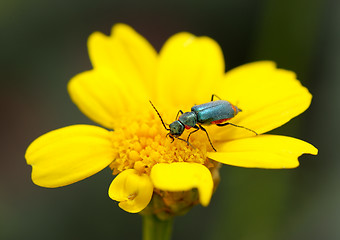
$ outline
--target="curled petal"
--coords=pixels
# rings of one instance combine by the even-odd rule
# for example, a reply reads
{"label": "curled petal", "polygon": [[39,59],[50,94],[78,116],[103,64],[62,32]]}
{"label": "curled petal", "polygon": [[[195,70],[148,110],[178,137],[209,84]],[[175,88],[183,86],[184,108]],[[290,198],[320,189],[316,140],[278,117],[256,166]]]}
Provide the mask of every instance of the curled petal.
{"label": "curled petal", "polygon": [[217,147],[217,152],[209,152],[208,157],[214,160],[225,164],[242,167],[255,168],[281,169],[288,168],[294,168],[299,166],[298,157],[303,154],[311,154],[315,155],[319,152],[315,147],[308,143],[301,140],[290,137],[273,135],[260,135],[260,136],[235,140],[224,143]]}
{"label": "curled petal", "polygon": [[157,164],[152,168],[150,176],[153,183],[156,188],[166,191],[187,191],[196,188],[198,188],[200,201],[203,206],[207,206],[209,203],[212,195],[213,187],[213,181],[212,176],[209,170],[204,166],[200,164],[195,163],[179,162],[169,164],[165,163],[161,163]]}
{"label": "curled petal", "polygon": [[109,197],[114,200],[119,202],[119,207],[128,212],[132,213],[136,213],[142,211],[149,203],[151,199],[153,192],[153,186],[151,181],[148,175],[144,174],[139,174],[136,170],[132,169],[128,169],[120,173],[112,182],[109,188]]}
{"label": "curled petal", "polygon": [[112,150],[111,133],[103,128],[87,125],[75,125],[52,131],[41,136],[31,143],[26,152],[25,156],[28,165],[32,165],[32,179],[34,183],[40,186],[53,188],[68,185],[88,177],[100,171],[111,163],[114,157]]}
{"label": "curled petal", "polygon": [[222,52],[218,44],[210,38],[206,37],[197,37],[189,33],[182,32],[172,36],[165,44],[161,50],[159,58],[159,65],[157,79],[159,98],[163,99],[165,106],[172,105],[178,109],[178,105],[185,111],[189,110],[193,105],[203,103],[209,101],[212,93],[211,89],[214,85],[214,82],[223,78],[224,72],[224,60]]}
{"label": "curled petal", "polygon": [[[232,123],[249,128],[259,133],[263,133],[279,127],[303,112],[309,107],[312,97],[306,88],[301,85],[293,72],[276,68],[275,63],[268,61],[262,61],[243,65],[232,70],[226,73],[224,81],[221,82],[216,92],[221,98],[229,101],[238,106],[242,111],[236,117],[231,120]],[[214,128],[213,138],[217,141],[221,141],[250,136],[253,134],[249,131],[244,131],[243,129],[232,127],[226,127],[224,128]]]}

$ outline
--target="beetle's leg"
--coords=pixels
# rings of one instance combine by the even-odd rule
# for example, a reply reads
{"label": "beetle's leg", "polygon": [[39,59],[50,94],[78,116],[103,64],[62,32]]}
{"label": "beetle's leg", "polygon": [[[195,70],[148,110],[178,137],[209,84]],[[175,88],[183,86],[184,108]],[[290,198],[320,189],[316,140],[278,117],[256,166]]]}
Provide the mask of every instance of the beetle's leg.
{"label": "beetle's leg", "polygon": [[199,130],[200,130],[199,126],[196,125],[192,128],[195,128],[195,130],[190,132],[187,138],[187,142],[189,145],[189,139],[192,133],[194,133],[198,131]]}
{"label": "beetle's leg", "polygon": [[206,134],[210,144],[214,151],[217,152],[217,151],[214,147],[211,141],[207,131],[203,126],[199,125],[198,124],[199,129],[203,130]]}
{"label": "beetle's leg", "polygon": [[199,130],[203,130],[206,134],[208,139],[211,146],[214,150],[215,151],[217,151],[214,147],[211,141],[207,131],[203,126],[196,124],[198,125],[196,125],[192,128],[195,128],[195,130],[189,133],[188,138],[187,136],[187,141],[189,145],[189,139],[191,134],[197,132]]}
{"label": "beetle's leg", "polygon": [[219,98],[217,99],[221,100],[221,98],[215,94],[212,94],[211,99],[211,101],[214,101],[214,97]]}
{"label": "beetle's leg", "polygon": [[247,128],[243,126],[241,126],[228,122],[224,123],[218,124],[215,125],[222,127],[223,126],[230,125],[236,127],[242,128],[252,132],[256,135],[258,135],[258,133],[251,129]]}
{"label": "beetle's leg", "polygon": [[[190,144],[191,143],[186,140],[181,138],[176,138],[179,140],[183,141],[187,143],[187,145],[189,145],[193,148],[196,149],[196,147],[195,147],[191,144]],[[198,128],[198,130],[199,130],[199,129]]]}
{"label": "beetle's leg", "polygon": [[[196,149],[196,147],[195,147],[186,140],[178,137],[176,139],[180,140],[185,142],[193,148]],[[175,139],[175,137],[174,137],[169,133],[165,136],[168,137],[169,135],[169,139],[170,137],[172,141],[170,142],[173,143]],[[198,128],[197,130],[199,130]]]}
{"label": "beetle's leg", "polygon": [[183,114],[183,111],[181,110],[179,110],[176,116],[175,120],[179,120],[178,119],[180,113]]}
{"label": "beetle's leg", "polygon": [[173,143],[174,139],[175,138],[171,135],[170,134],[169,132],[166,136],[167,138],[168,136],[172,139],[171,143]]}

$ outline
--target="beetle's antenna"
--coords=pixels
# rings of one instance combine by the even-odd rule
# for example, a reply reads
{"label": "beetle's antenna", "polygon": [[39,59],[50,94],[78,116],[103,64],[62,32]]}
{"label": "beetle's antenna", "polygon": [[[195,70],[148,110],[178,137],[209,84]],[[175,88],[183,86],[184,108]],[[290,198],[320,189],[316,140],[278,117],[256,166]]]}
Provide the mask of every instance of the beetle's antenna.
{"label": "beetle's antenna", "polygon": [[150,103],[158,115],[161,121],[163,126],[164,126],[165,129],[169,131],[170,129],[166,127],[166,126],[160,114],[156,108],[151,101],[150,99],[149,101]]}

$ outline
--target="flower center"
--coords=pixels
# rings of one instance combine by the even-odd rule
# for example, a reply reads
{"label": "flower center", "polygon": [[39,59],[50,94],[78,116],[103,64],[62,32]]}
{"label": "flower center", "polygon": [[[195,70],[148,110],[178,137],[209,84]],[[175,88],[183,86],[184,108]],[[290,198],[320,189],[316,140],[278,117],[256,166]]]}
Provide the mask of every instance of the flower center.
{"label": "flower center", "polygon": [[[134,169],[141,173],[149,174],[153,166],[158,163],[188,162],[199,163],[204,165],[209,168],[213,168],[216,164],[206,157],[206,153],[212,149],[204,132],[199,131],[191,135],[189,140],[191,145],[189,145],[184,141],[177,139],[173,141],[168,137],[166,137],[168,131],[164,129],[159,118],[152,112],[143,116],[135,116],[132,122],[131,117],[126,121],[121,121],[125,123],[122,127],[116,129],[112,133],[113,148],[115,158],[109,167],[113,170],[113,174],[117,174],[128,169]],[[194,130],[189,129],[184,132],[181,138],[186,140],[189,132]]]}

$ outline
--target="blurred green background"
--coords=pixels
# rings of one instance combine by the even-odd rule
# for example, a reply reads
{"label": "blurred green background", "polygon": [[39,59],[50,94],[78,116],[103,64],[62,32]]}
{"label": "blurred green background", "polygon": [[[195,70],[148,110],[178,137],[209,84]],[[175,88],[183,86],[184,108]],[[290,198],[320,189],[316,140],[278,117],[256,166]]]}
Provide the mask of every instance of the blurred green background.
{"label": "blurred green background", "polygon": [[158,50],[169,36],[180,31],[188,31],[198,35],[206,35],[215,39],[221,46],[224,52],[227,70],[242,64],[257,60],[275,60],[279,67],[295,71],[304,85],[308,87],[314,97],[311,107],[303,114],[274,132],[278,134],[294,136],[312,143],[319,148],[319,155],[315,157],[308,155],[301,156],[301,167],[291,170],[270,170],[248,169],[225,166],[221,169],[222,181],[208,208],[196,207],[184,217],[179,217],[175,220],[173,239],[236,239],[240,240],[327,239],[340,239],[340,198],[339,177],[340,163],[337,149],[339,132],[340,48],[340,6],[337,0],[248,0],[172,1],[102,0],[92,1],[0,0],[1,91],[0,95],[1,117],[0,220],[0,239],[84,239],[141,239],[141,220],[139,215],[129,214],[120,209],[106,194],[112,178],[109,169],[81,182],[58,189],[47,189],[36,186],[30,180],[31,168],[25,164],[24,151],[31,141],[45,132],[61,127],[78,123],[91,123],[72,103],[66,91],[66,85],[69,79],[76,74],[91,68],[86,45],[88,36],[96,30],[109,34],[112,25],[119,22],[127,23],[148,39]]}

